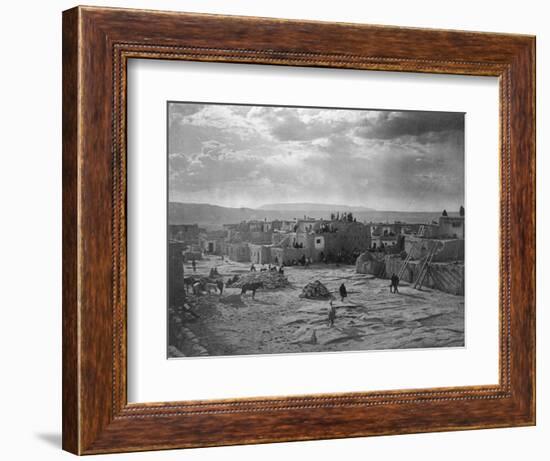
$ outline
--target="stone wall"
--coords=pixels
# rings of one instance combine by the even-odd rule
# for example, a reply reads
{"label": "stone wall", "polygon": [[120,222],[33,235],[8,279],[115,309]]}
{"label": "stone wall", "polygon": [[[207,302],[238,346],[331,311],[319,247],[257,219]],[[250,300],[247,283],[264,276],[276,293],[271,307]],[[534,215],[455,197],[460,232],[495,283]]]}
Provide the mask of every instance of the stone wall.
{"label": "stone wall", "polygon": [[169,358],[180,357],[185,357],[208,356],[209,354],[206,348],[201,344],[199,339],[190,329],[186,327],[180,316],[172,311],[169,320],[169,344],[168,353]]}

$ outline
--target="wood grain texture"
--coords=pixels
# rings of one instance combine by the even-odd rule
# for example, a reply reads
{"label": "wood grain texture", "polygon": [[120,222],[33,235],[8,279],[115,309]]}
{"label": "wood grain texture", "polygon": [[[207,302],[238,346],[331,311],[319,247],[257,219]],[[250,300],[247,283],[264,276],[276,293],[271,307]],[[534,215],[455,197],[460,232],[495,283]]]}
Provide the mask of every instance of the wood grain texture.
{"label": "wood grain texture", "polygon": [[[63,13],[63,448],[77,454],[299,440],[529,425],[535,422],[535,127],[534,37],[525,36],[237,17],[81,7]],[[131,58],[164,59],[440,73],[499,76],[500,82],[501,238],[500,334],[499,385],[434,389],[204,401],[127,404],[126,389],[126,62]]]}
{"label": "wood grain texture", "polygon": [[78,172],[77,166],[78,152],[77,142],[78,132],[78,10],[71,10],[63,16],[62,75],[62,103],[63,107],[62,126],[62,214],[63,218],[62,229],[62,284],[63,288],[62,299],[62,398],[63,402],[62,443],[64,449],[73,452],[79,452],[79,416],[78,407],[79,391],[78,372],[79,368],[78,355],[78,263],[77,236],[78,206],[77,202]]}

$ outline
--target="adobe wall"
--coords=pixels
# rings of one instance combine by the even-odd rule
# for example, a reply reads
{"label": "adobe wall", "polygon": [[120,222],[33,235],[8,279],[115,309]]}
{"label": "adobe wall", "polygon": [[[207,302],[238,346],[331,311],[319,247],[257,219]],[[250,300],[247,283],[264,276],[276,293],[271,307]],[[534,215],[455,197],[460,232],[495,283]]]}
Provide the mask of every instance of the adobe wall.
{"label": "adobe wall", "polygon": [[309,258],[308,250],[304,248],[297,248],[289,247],[283,248],[277,247],[273,247],[270,249],[271,253],[271,262],[277,264],[283,263],[286,265],[292,265],[293,260],[297,261],[304,255]]}
{"label": "adobe wall", "polygon": [[[430,264],[430,271],[426,276],[423,283],[423,287],[433,288],[445,292],[458,295],[464,295],[464,264],[461,262],[440,262]],[[356,259],[356,273],[370,274],[380,278],[389,279],[393,273],[398,274],[405,261],[399,256],[385,255],[383,253],[369,252],[364,252]],[[414,283],[418,276],[423,260],[411,260],[407,264],[401,277],[401,281],[409,283]]]}
{"label": "adobe wall", "polygon": [[229,244],[227,247],[227,256],[232,260],[238,262],[250,262],[250,250],[248,244],[240,244]]}
{"label": "adobe wall", "polygon": [[386,266],[384,257],[384,253],[364,252],[356,259],[356,273],[370,274],[379,277],[385,277],[386,270]]}
{"label": "adobe wall", "polygon": [[267,264],[271,262],[271,254],[270,247],[263,245],[249,244],[250,254],[250,261],[254,263]]}
{"label": "adobe wall", "polygon": [[[445,292],[458,295],[464,295],[464,264],[452,262],[431,263],[429,272],[424,279],[423,286]],[[402,282],[414,283],[421,268],[422,261],[409,261],[401,277]],[[398,274],[404,261],[399,257],[386,256],[385,261],[385,278],[391,277],[392,273]]]}
{"label": "adobe wall", "polygon": [[202,258],[202,253],[199,251],[187,251],[183,253],[183,258],[185,262],[188,262],[194,260],[201,260]]}
{"label": "adobe wall", "polygon": [[405,239],[405,251],[411,254],[411,259],[416,260],[423,258],[428,254],[429,250],[433,245],[437,244],[439,247],[433,258],[432,262],[443,262],[464,261],[464,239],[452,239],[448,240],[434,239],[410,238],[411,237]]}

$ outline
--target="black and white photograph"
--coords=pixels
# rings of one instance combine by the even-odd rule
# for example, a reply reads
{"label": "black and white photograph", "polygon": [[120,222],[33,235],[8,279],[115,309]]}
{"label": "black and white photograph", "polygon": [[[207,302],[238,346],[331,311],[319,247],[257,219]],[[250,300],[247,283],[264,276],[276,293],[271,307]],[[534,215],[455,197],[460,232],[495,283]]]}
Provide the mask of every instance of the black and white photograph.
{"label": "black and white photograph", "polygon": [[433,0],[381,2],[317,2],[232,0],[91,0],[4,3],[1,33],[4,49],[0,188],[3,196],[1,330],[4,460],[67,461],[71,455],[137,461],[333,461],[360,458],[418,461],[467,461],[486,453],[497,461],[545,460],[550,438],[550,314],[550,179],[550,133],[550,92],[543,83],[550,78],[550,31],[546,3],[528,0],[514,6],[494,0],[447,4]]}
{"label": "black and white photograph", "polygon": [[465,215],[464,200],[464,113],[336,108],[245,105],[171,101],[167,103],[168,173],[168,358],[457,347],[465,346],[464,270]]}

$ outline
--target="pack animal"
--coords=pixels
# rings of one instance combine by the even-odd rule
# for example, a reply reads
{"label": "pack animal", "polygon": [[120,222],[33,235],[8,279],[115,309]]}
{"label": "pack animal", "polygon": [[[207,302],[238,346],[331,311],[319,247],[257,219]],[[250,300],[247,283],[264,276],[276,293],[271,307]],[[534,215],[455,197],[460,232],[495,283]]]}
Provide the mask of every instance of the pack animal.
{"label": "pack animal", "polygon": [[252,299],[256,298],[255,297],[256,292],[259,288],[263,288],[264,286],[263,282],[256,282],[252,283],[246,283],[242,285],[241,295],[245,295],[247,291],[251,291],[252,293]]}

